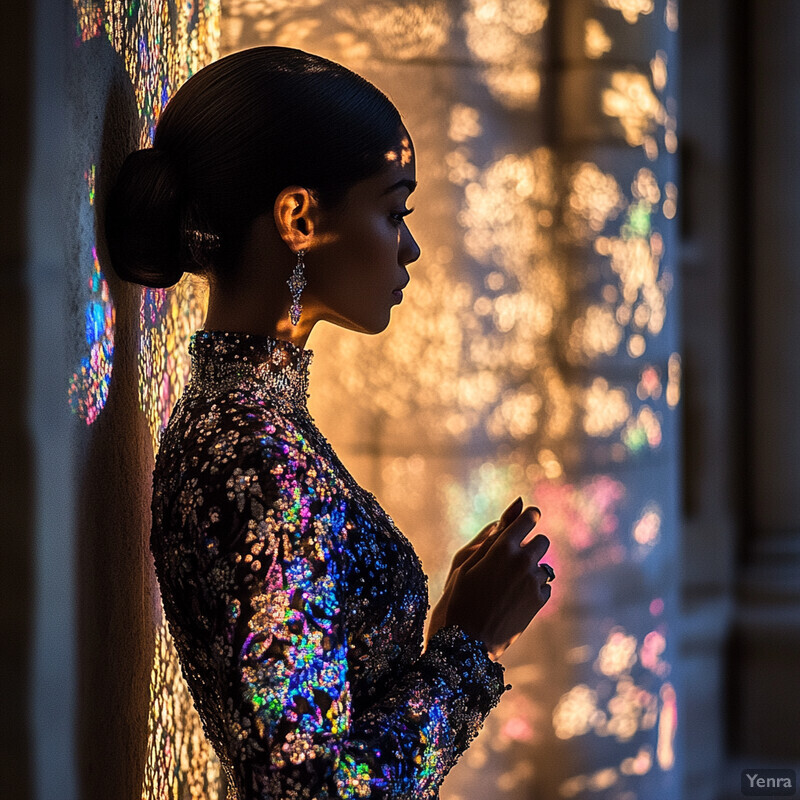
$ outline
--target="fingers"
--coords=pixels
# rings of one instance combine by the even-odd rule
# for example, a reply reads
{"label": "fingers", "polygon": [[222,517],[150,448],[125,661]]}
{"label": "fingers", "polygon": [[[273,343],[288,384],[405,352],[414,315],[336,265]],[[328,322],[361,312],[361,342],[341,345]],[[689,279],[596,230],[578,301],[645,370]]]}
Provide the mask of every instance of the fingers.
{"label": "fingers", "polygon": [[525,547],[524,549],[529,552],[530,557],[533,562],[536,563],[543,557],[549,548],[550,542],[548,538],[543,534],[537,534]]}
{"label": "fingers", "polygon": [[486,536],[490,535],[493,531],[499,520],[494,520],[487,524],[473,539],[470,543],[470,547],[471,546],[480,542],[484,540]]}
{"label": "fingers", "polygon": [[529,588],[533,605],[541,608],[547,603],[551,596],[552,590],[552,586],[548,579],[547,573],[540,566],[536,566],[528,572]]}
{"label": "fingers", "polygon": [[495,538],[513,522],[518,518],[523,506],[522,496],[520,496],[506,508],[500,518],[495,524],[494,530],[486,538],[482,544],[478,555],[482,556],[492,544]]}
{"label": "fingers", "polygon": [[493,531],[486,537],[477,551],[470,557],[469,562],[464,565],[468,567],[478,562],[493,544],[497,537],[513,522],[518,518],[523,506],[522,496],[520,496],[508,506],[496,523]]}
{"label": "fingers", "polygon": [[462,565],[466,569],[480,560],[493,543],[497,535],[519,516],[523,505],[522,497],[520,496],[505,509],[499,520],[494,521],[485,527],[470,543],[457,554],[453,561],[452,570]]}
{"label": "fingers", "polygon": [[[514,521],[505,528],[497,538],[497,540],[504,539],[515,549],[519,549],[525,539],[538,522],[541,517],[541,513],[539,509],[533,506],[528,506],[520,513]],[[533,546],[539,538],[538,536],[533,539],[528,547]],[[540,537],[545,539],[548,546],[549,544],[545,537]],[[537,546],[541,546],[541,541]]]}
{"label": "fingers", "polygon": [[451,565],[451,572],[466,562],[491,535],[496,529],[498,521],[496,520],[487,525],[469,542],[458,550],[454,556]]}
{"label": "fingers", "polygon": [[523,501],[521,496],[520,496],[508,506],[501,516],[499,521],[498,528],[502,529],[506,527],[518,517],[522,510],[523,506]]}

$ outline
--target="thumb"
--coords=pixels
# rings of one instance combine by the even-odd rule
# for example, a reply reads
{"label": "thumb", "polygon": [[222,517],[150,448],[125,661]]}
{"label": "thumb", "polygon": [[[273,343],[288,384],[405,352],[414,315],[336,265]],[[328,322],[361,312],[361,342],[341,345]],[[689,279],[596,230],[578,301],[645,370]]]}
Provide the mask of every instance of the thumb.
{"label": "thumb", "polygon": [[496,520],[486,525],[470,542],[469,542],[457,551],[452,561],[451,567],[451,571],[456,569],[464,563],[484,541],[494,533],[498,521]]}

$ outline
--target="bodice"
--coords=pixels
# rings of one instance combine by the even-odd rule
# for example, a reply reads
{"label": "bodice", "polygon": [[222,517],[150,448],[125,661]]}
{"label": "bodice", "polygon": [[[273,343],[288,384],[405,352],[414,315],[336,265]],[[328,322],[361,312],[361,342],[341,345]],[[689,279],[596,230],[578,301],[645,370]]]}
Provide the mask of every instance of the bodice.
{"label": "bodice", "polygon": [[308,412],[309,370],[314,352],[273,337],[202,330],[191,338],[191,375],[162,438],[155,468],[151,543],[166,613],[188,684],[205,729],[228,775],[232,799],[257,800],[272,798],[437,797],[439,785],[504,691],[502,666],[490,660],[483,645],[455,625],[438,631],[422,654],[423,627],[428,607],[427,579],[413,547],[373,496],[350,475]]}

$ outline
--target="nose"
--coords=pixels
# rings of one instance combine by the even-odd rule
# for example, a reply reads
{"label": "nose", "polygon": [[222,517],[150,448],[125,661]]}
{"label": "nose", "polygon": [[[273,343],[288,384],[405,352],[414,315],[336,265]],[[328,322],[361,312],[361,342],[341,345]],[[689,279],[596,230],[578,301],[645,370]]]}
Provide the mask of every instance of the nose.
{"label": "nose", "polygon": [[399,256],[399,260],[404,266],[417,260],[421,254],[420,248],[407,226],[404,226],[400,244]]}

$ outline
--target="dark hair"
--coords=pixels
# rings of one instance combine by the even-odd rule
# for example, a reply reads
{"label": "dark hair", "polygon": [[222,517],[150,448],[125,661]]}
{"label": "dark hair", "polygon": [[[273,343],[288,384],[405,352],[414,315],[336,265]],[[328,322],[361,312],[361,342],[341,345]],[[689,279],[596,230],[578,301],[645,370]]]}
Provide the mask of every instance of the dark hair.
{"label": "dark hair", "polygon": [[271,208],[279,192],[288,185],[301,185],[313,191],[322,205],[335,206],[351,186],[379,171],[385,163],[385,153],[396,145],[401,118],[391,101],[367,80],[335,62],[296,49],[280,47],[258,47],[231,54],[198,71],[173,96],[158,120],[152,147],[129,154],[110,192],[106,213],[106,233],[112,266],[120,278],[152,287],[175,285],[184,271],[219,274],[234,269],[246,233],[256,216]]}

